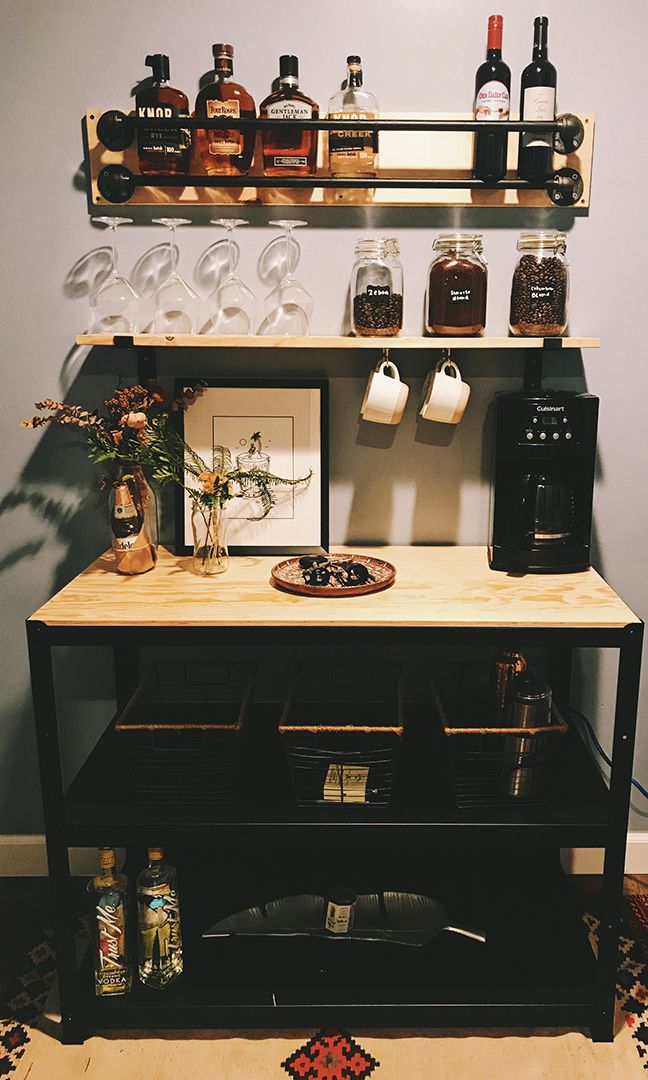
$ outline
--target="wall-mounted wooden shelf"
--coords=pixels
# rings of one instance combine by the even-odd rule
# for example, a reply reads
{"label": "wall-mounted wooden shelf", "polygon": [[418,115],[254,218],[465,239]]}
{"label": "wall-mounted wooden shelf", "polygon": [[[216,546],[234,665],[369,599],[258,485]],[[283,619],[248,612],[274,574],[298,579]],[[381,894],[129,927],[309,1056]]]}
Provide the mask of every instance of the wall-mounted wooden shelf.
{"label": "wall-mounted wooden shelf", "polygon": [[78,345],[94,346],[211,348],[316,349],[400,349],[421,350],[458,349],[521,350],[536,349],[541,350],[598,348],[601,340],[591,337],[540,338],[508,337],[410,337],[290,336],[235,336],[136,334],[130,336],[86,333],[77,335],[76,341]]}
{"label": "wall-mounted wooden shelf", "polygon": [[[385,113],[380,119],[381,126],[404,121],[410,129],[381,130],[378,180],[386,186],[355,188],[332,180],[326,166],[327,132],[321,131],[316,179],[325,186],[314,187],[303,181],[293,188],[276,185],[264,187],[270,181],[266,177],[256,186],[253,174],[260,174],[258,144],[251,176],[241,178],[240,186],[213,186],[216,177],[206,178],[207,186],[197,184],[202,165],[193,154],[188,185],[176,176],[169,185],[145,184],[136,187],[124,205],[179,207],[184,212],[194,206],[251,206],[258,205],[303,206],[368,205],[380,207],[395,206],[532,207],[555,208],[547,190],[529,188],[517,179],[518,133],[512,130],[508,141],[507,182],[510,186],[487,186],[472,180],[473,134],[468,130],[449,130],[441,125],[459,121],[467,125],[474,122],[471,114],[411,114]],[[121,150],[108,150],[99,139],[96,128],[103,110],[93,109],[83,119],[89,211],[120,203],[102,196],[98,184],[99,175],[106,166],[124,166],[139,179],[139,165],[135,142]],[[582,193],[573,208],[584,209],[589,207],[593,151],[594,119],[591,114],[577,112],[584,129],[584,139],[577,151],[566,155],[554,153],[554,170],[575,170],[582,179]],[[438,126],[436,130],[417,130],[417,125]]]}

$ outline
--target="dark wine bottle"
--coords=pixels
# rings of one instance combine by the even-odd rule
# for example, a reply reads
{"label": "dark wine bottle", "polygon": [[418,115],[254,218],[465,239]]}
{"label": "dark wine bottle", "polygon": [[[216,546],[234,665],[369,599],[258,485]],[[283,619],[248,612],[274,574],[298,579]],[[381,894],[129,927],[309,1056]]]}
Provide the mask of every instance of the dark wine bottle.
{"label": "dark wine bottle", "polygon": [[[487,57],[476,72],[474,114],[476,120],[493,121],[508,121],[510,102],[510,69],[501,59],[503,27],[503,15],[490,15],[488,22]],[[491,184],[500,180],[505,176],[508,142],[508,132],[499,133],[479,132],[475,134],[473,172],[475,178]]]}
{"label": "dark wine bottle", "polygon": [[[523,70],[521,78],[520,120],[555,120],[557,74],[555,68],[547,59],[548,18],[543,16],[535,18],[532,62]],[[521,178],[533,182],[541,182],[553,173],[553,138],[550,132],[521,133],[518,157],[518,173]]]}
{"label": "dark wine bottle", "polygon": [[111,530],[118,547],[128,548],[132,546],[130,539],[137,536],[143,528],[143,519],[136,506],[128,484],[124,482],[119,482],[114,485],[114,499],[111,520]]}

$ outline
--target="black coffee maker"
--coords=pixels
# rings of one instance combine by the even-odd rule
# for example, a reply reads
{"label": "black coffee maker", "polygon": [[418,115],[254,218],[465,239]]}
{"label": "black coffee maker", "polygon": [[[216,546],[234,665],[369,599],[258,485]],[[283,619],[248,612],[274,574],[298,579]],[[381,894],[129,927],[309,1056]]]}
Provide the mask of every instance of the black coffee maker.
{"label": "black coffee maker", "polygon": [[599,399],[593,395],[540,390],[503,393],[495,398],[495,458],[492,478],[491,505],[492,524],[489,562],[492,569],[516,572],[551,573],[579,571],[590,566],[590,542]]}

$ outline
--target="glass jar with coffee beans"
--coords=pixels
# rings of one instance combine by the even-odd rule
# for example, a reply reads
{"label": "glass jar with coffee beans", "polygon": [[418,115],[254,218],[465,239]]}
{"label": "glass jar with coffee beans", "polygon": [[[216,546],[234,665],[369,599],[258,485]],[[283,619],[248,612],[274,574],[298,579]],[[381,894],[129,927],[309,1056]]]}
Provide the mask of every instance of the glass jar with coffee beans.
{"label": "glass jar with coffee beans", "polygon": [[428,333],[449,336],[476,336],[483,333],[486,321],[487,266],[483,256],[482,236],[478,234],[455,233],[441,235],[434,241],[433,248],[435,255],[429,269],[426,299],[426,328]]}
{"label": "glass jar with coffee beans", "polygon": [[403,299],[403,273],[397,241],[393,239],[374,238],[357,242],[351,280],[351,321],[355,335],[368,337],[375,336],[385,337],[398,335],[402,327]]}
{"label": "glass jar with coffee beans", "polygon": [[566,331],[568,320],[567,307],[569,288],[569,269],[566,257],[566,239],[564,233],[551,231],[521,233],[517,245],[520,255],[513,276],[510,312],[510,329],[515,336],[560,336]]}

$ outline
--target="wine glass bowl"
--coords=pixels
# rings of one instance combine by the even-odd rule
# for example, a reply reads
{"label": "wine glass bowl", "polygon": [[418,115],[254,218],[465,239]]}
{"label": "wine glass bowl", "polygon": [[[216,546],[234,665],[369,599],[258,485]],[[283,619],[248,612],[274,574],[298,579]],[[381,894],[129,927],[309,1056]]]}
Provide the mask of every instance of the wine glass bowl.
{"label": "wine glass bowl", "polygon": [[222,218],[212,220],[211,224],[217,225],[227,230],[227,261],[225,274],[206,301],[207,319],[201,332],[207,334],[245,336],[253,333],[257,304],[256,298],[251,290],[235,273],[238,257],[238,253],[233,240],[234,229],[248,223],[246,219]]}
{"label": "wine glass bowl", "polygon": [[111,234],[111,269],[108,275],[102,278],[99,285],[89,298],[94,317],[94,329],[98,332],[117,334],[130,334],[138,330],[141,296],[119,270],[116,245],[116,230],[120,225],[132,223],[132,219],[114,216],[99,216],[91,219],[108,227]]}
{"label": "wine glass bowl", "polygon": [[177,272],[177,251],[175,239],[175,231],[177,227],[191,223],[189,219],[173,218],[156,218],[153,222],[164,226],[169,230],[170,272],[167,278],[159,285],[154,294],[155,319],[155,332],[167,334],[194,334],[197,330],[199,302],[198,296]]}
{"label": "wine glass bowl", "polygon": [[283,269],[279,271],[282,275],[278,283],[264,300],[262,320],[257,333],[266,336],[307,336],[310,331],[310,321],[314,305],[313,299],[305,288],[293,274],[299,262],[299,246],[293,236],[294,229],[309,224],[304,221],[289,219],[281,219],[268,223],[282,230],[284,239],[283,250]]}

